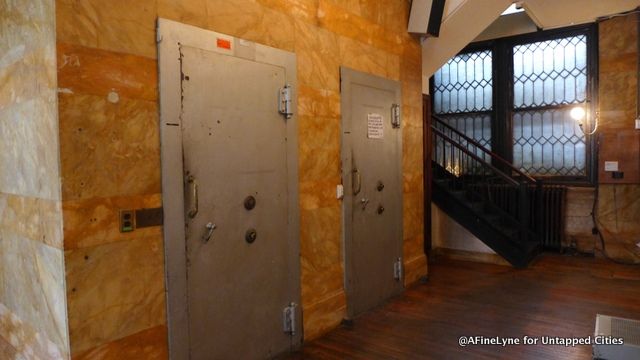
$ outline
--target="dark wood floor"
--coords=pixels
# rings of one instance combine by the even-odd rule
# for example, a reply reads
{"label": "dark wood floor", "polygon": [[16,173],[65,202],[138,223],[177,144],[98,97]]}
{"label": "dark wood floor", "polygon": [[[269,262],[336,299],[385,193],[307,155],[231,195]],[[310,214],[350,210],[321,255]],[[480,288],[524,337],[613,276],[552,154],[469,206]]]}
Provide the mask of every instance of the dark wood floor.
{"label": "dark wood floor", "polygon": [[475,346],[459,347],[458,337],[478,335],[508,337],[541,336],[580,337],[593,335],[596,313],[640,319],[640,266],[619,265],[602,259],[553,255],[544,255],[527,269],[519,270],[504,266],[447,260],[438,260],[430,265],[429,282],[409,288],[404,295],[356,319],[351,328],[341,327],[319,339],[306,345],[300,353],[294,354],[293,359],[591,359],[591,346],[564,347],[560,346]]}

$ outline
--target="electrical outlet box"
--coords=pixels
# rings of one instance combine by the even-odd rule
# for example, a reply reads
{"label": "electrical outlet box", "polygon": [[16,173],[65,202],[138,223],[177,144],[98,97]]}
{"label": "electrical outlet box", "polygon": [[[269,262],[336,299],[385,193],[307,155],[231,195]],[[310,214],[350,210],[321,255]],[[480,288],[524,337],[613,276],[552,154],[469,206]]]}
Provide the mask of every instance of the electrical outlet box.
{"label": "electrical outlet box", "polygon": [[336,195],[337,199],[343,199],[344,195],[344,189],[342,184],[338,184],[336,188]]}
{"label": "electrical outlet box", "polygon": [[639,118],[635,120],[635,129],[640,130],[640,118]]}
{"label": "electrical outlet box", "polygon": [[613,179],[615,179],[619,180],[624,178],[624,172],[618,171],[613,171],[611,174]]}
{"label": "electrical outlet box", "polygon": [[131,232],[135,230],[135,218],[134,214],[135,214],[134,210],[120,210],[119,214],[120,216],[120,232],[124,233],[127,232]]}

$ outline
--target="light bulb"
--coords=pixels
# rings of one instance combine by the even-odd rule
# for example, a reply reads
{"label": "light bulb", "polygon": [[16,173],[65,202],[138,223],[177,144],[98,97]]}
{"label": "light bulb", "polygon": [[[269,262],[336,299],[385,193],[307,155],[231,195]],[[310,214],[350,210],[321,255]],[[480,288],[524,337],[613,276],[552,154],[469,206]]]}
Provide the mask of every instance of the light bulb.
{"label": "light bulb", "polygon": [[581,106],[577,106],[573,108],[572,108],[570,112],[570,116],[575,120],[581,123],[584,120],[586,113],[583,107]]}

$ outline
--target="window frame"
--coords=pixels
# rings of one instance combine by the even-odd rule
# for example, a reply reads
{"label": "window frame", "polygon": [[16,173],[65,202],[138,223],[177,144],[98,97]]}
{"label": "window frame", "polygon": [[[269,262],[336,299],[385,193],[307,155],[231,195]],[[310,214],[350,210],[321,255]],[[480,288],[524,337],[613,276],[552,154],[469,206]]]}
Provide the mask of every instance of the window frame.
{"label": "window frame", "polygon": [[[576,186],[592,186],[597,183],[598,169],[597,133],[592,135],[587,135],[594,125],[593,121],[598,107],[598,32],[597,23],[590,23],[575,26],[546,30],[471,43],[456,55],[488,50],[492,51],[493,101],[491,115],[491,135],[492,151],[507,160],[513,163],[513,99],[514,93],[513,64],[513,50],[514,46],[580,35],[586,35],[587,47],[587,83],[586,96],[587,112],[593,116],[585,122],[585,176],[544,175],[533,176],[549,184],[560,184]],[[434,77],[430,76],[429,84],[430,94],[434,94]],[[552,108],[560,108],[567,105],[556,106]],[[436,96],[431,96],[432,106],[433,100]]]}

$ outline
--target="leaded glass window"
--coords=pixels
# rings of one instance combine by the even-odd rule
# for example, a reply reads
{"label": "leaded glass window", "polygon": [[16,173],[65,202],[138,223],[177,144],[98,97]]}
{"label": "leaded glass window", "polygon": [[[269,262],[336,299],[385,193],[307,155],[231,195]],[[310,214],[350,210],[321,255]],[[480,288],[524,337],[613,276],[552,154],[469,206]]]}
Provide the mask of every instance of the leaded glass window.
{"label": "leaded glass window", "polygon": [[541,176],[586,176],[586,137],[569,114],[570,109],[577,104],[585,103],[587,99],[587,35],[579,35],[513,46],[513,164],[530,175]]}
{"label": "leaded glass window", "polygon": [[434,110],[436,114],[449,114],[492,111],[493,82],[492,73],[492,52],[487,50],[456,55],[434,74]]}
{"label": "leaded glass window", "polygon": [[[593,75],[597,68],[597,51],[595,47],[596,25],[586,25],[572,28],[549,30],[503,38],[473,44],[449,61],[433,74],[431,85],[433,111],[443,122],[505,159],[512,159],[513,165],[525,173],[538,177],[549,177],[551,181],[574,182],[595,181],[595,172],[592,158],[594,137],[584,135],[593,129],[595,109],[592,97],[597,80]],[[569,115],[571,109],[577,106],[583,106],[588,116],[583,122],[584,131]],[[486,153],[452,135],[463,147],[486,157]],[[446,127],[440,122],[435,122],[439,127]],[[449,149],[433,149],[437,152]]]}
{"label": "leaded glass window", "polygon": [[[434,89],[433,94],[435,114],[440,116],[447,124],[491,150],[491,123],[493,107],[493,97],[492,50],[484,50],[460,54],[451,59],[434,74]],[[484,152],[477,149],[471,144],[467,144],[463,138],[455,137],[466,148],[481,156],[487,156]],[[451,157],[452,164],[444,164],[448,168],[458,168],[458,159],[456,154]],[[450,149],[435,149],[435,155],[443,151],[450,151]]]}

